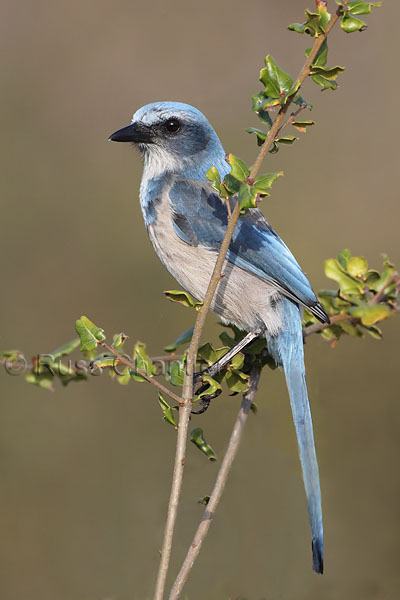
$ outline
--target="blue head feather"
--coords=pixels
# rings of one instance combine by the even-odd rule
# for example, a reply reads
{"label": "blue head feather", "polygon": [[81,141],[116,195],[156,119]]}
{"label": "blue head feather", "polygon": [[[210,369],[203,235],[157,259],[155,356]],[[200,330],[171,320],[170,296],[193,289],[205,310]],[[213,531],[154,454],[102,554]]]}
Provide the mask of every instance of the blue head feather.
{"label": "blue head feather", "polygon": [[[184,174],[185,178],[197,180],[205,180],[207,172],[211,166],[216,166],[222,178],[230,171],[230,167],[225,160],[225,152],[217,135],[207,119],[200,111],[190,105],[178,102],[155,102],[142,107],[133,115],[132,124],[138,127],[144,127],[152,142],[138,144],[140,150],[144,159],[144,168],[140,196],[143,213],[147,224],[152,221],[154,211],[151,206],[151,201],[158,189],[162,189],[165,183],[165,178],[173,174]],[[167,130],[166,124],[172,120],[179,122],[179,130],[171,133]]]}

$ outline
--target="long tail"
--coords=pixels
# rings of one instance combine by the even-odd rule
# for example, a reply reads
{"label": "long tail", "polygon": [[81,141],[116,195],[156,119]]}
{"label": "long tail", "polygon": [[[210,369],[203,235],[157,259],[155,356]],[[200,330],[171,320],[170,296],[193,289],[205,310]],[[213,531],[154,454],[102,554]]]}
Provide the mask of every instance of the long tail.
{"label": "long tail", "polygon": [[323,530],[319,474],[314,441],[312,420],[308,398],[305,376],[302,330],[300,314],[298,306],[290,300],[284,298],[281,303],[284,322],[283,330],[277,335],[267,337],[268,348],[277,363],[283,366],[290,398],[292,412],[298,441],[299,451],[307,500],[312,539],[313,569],[318,573],[323,573]]}

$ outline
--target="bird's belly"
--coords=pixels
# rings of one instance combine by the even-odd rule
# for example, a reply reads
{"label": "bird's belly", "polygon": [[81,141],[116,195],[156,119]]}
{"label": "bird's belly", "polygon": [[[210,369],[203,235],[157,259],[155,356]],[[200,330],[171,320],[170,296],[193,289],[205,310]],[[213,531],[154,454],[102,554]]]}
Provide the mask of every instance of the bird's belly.
{"label": "bird's belly", "polygon": [[[282,325],[280,305],[281,294],[261,279],[225,260],[222,272],[223,276],[218,286],[211,305],[212,310],[225,322],[234,324],[239,328],[245,331],[267,331],[272,334],[278,333]],[[174,231],[168,209],[161,206],[156,219],[148,227],[148,233],[154,248],[162,263],[184,289],[198,300],[203,300],[205,296],[217,257],[217,252],[200,245],[192,246],[181,240]]]}

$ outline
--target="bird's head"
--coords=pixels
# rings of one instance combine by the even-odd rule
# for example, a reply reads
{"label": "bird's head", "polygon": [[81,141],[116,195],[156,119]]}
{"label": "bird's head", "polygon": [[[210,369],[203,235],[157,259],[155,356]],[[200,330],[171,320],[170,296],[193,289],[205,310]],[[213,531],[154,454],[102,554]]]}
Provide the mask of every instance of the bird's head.
{"label": "bird's head", "polygon": [[225,154],[222,146],[213,128],[203,114],[195,108],[186,104],[175,102],[158,102],[143,106],[134,114],[130,125],[117,131],[110,136],[110,141],[130,142],[138,147],[144,159],[145,165],[145,176],[150,177],[155,177],[165,173],[185,173],[187,177],[203,179],[208,169],[215,165],[223,176],[230,168],[225,161]]}

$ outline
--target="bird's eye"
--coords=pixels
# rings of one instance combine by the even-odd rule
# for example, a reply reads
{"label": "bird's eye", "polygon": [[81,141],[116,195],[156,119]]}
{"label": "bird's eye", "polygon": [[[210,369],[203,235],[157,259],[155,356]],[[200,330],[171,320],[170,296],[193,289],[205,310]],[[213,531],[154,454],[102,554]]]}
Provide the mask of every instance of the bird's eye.
{"label": "bird's eye", "polygon": [[180,121],[178,119],[172,118],[165,122],[165,126],[166,130],[170,133],[175,133],[179,131],[181,127]]}

